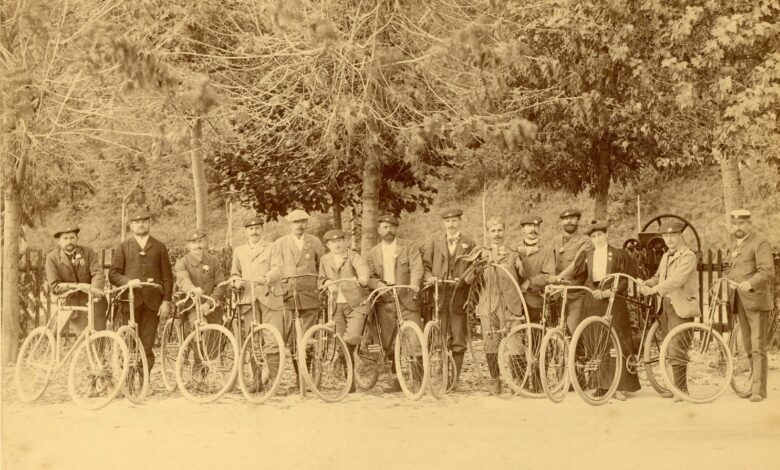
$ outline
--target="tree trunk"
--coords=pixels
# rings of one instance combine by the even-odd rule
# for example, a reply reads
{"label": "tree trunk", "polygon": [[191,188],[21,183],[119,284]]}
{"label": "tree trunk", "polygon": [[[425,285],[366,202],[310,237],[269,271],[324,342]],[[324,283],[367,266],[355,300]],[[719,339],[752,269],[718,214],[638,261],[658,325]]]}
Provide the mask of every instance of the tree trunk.
{"label": "tree trunk", "polygon": [[611,177],[609,165],[609,159],[608,150],[599,145],[595,150],[597,152],[596,159],[596,178],[594,190],[594,216],[595,220],[604,221],[608,220],[608,212],[609,192]]}
{"label": "tree trunk", "polygon": [[338,230],[343,230],[342,211],[342,206],[339,198],[332,195],[333,202],[331,206],[334,228]]}
{"label": "tree trunk", "polygon": [[21,223],[21,204],[18,185],[10,181],[5,188],[3,194],[4,206],[3,235],[2,298],[2,348],[0,362],[5,366],[15,361],[18,350],[19,330],[19,307],[18,303],[19,291],[19,243]]}
{"label": "tree trunk", "polygon": [[363,172],[361,224],[361,252],[364,256],[372,247],[376,245],[378,236],[377,231],[378,200],[380,169],[380,165],[377,150],[373,145],[366,150]]}
{"label": "tree trunk", "polygon": [[191,144],[191,162],[195,195],[196,215],[196,229],[206,231],[207,217],[207,187],[206,182],[202,143],[202,118],[197,118],[192,129]]}
{"label": "tree trunk", "polygon": [[743,202],[743,192],[738,161],[736,155],[729,155],[723,154],[720,159],[720,167],[721,171],[723,192],[726,214],[729,214],[732,210],[742,208]]}

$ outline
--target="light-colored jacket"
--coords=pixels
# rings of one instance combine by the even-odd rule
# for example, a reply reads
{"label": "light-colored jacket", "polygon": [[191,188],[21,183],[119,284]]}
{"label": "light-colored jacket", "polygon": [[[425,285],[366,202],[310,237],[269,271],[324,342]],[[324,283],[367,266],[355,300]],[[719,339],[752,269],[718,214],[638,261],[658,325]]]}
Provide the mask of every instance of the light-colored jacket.
{"label": "light-colored jacket", "polygon": [[[238,276],[246,279],[259,281],[264,276],[268,276],[269,283],[277,282],[281,278],[282,268],[282,258],[277,248],[273,243],[262,240],[254,246],[247,244],[236,247],[233,253],[231,276]],[[255,299],[269,308],[280,310],[283,306],[281,296],[274,295],[267,285],[255,285]],[[244,290],[240,302],[245,303],[251,303],[251,286],[244,284]]]}
{"label": "light-colored jacket", "polygon": [[[337,256],[331,252],[324,255],[320,262],[319,274],[320,278],[319,281],[321,285],[328,281],[333,281],[341,279],[357,279],[358,283],[367,284],[369,276],[369,269],[367,264],[359,254],[348,250],[347,249],[346,256]],[[355,308],[359,306],[368,296],[366,289],[355,283],[349,282],[339,283],[339,288],[350,307]]]}
{"label": "light-colored jacket", "polygon": [[[751,232],[739,246],[733,240],[730,252],[731,257],[730,266],[727,275],[731,280],[738,282],[748,281],[754,292],[737,291],[737,295],[746,310],[756,310],[763,311],[772,309],[771,281],[774,277],[774,264],[769,243],[764,238],[757,234]],[[728,289],[732,296],[732,303],[734,290]]]}
{"label": "light-colored jacket", "polygon": [[658,293],[661,297],[668,297],[677,315],[682,318],[691,318],[701,316],[699,301],[697,263],[696,255],[687,247],[682,247],[673,253],[667,251],[661,259],[657,272],[646,284],[651,287],[655,286]]}

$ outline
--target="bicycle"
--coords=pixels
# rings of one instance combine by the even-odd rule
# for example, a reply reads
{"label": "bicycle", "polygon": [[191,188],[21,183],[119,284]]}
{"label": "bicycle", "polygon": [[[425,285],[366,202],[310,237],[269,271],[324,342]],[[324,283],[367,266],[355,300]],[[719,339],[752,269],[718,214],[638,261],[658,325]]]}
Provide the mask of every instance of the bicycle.
{"label": "bicycle", "polygon": [[388,345],[383,344],[380,325],[375,308],[376,302],[385,294],[392,293],[390,301],[398,314],[396,327],[394,329],[394,358],[395,372],[404,394],[413,401],[422,397],[426,390],[430,367],[425,338],[421,329],[415,322],[401,319],[401,308],[397,290],[403,288],[412,290],[415,286],[408,285],[393,285],[378,288],[371,292],[365,302],[370,308],[371,318],[367,318],[364,326],[361,343],[354,352],[354,377],[358,386],[364,390],[373,388],[378,380],[380,369],[387,367],[389,361],[386,354]]}
{"label": "bicycle", "polygon": [[[303,370],[303,376],[307,385],[311,388],[318,397],[327,402],[336,402],[342,400],[349,392],[353,379],[353,367],[349,349],[342,336],[335,331],[335,308],[336,298],[330,287],[347,282],[357,283],[357,279],[340,279],[324,283],[320,290],[327,293],[327,303],[326,316],[320,318],[320,322],[310,328],[302,335],[301,344],[306,346],[299,349],[298,363]],[[311,357],[307,360],[305,351],[312,351]]]}
{"label": "bicycle", "polygon": [[459,285],[459,280],[437,279],[431,283],[423,287],[421,294],[424,300],[432,295],[432,302],[422,302],[428,305],[433,305],[432,318],[425,324],[423,335],[426,340],[430,364],[429,390],[435,398],[440,399],[454,386],[457,373],[455,369],[455,364],[451,352],[447,347],[447,335],[442,330],[442,323],[440,317],[440,286],[451,285],[453,290],[450,304],[454,297],[455,287]]}
{"label": "bicycle", "polygon": [[[661,371],[671,392],[680,399],[697,404],[714,401],[724,393],[727,386],[731,385],[737,394],[743,397],[748,395],[744,378],[734,381],[734,358],[731,351],[737,344],[740,335],[732,334],[733,346],[726,343],[721,334],[715,330],[713,320],[719,306],[729,301],[722,299],[723,288],[737,288],[739,283],[723,277],[716,280],[710,288],[710,302],[707,314],[700,323],[688,322],[677,326],[668,333],[661,347],[660,357]],[[679,375],[685,373],[684,381]],[[678,378],[679,382],[675,382],[673,378]],[[744,368],[739,371],[744,375]]]}
{"label": "bicycle", "polygon": [[174,392],[177,388],[176,375],[175,368],[176,362],[183,338],[183,326],[181,323],[181,313],[194,307],[194,303],[186,308],[182,309],[182,305],[191,300],[185,292],[176,292],[172,294],[173,308],[170,316],[165,322],[159,335],[161,374],[164,387],[168,392]]}
{"label": "bicycle", "polygon": [[[94,295],[91,290],[75,288],[67,291],[57,297],[59,315],[86,311],[88,316],[88,325],[77,337],[64,356],[60,359],[63,347],[57,325],[58,316],[52,316],[47,324],[36,328],[28,335],[21,346],[15,367],[14,375],[17,394],[21,401],[28,403],[35,401],[42,395],[56,372],[70,360],[68,371],[68,391],[74,403],[86,409],[97,410],[107,405],[119,394],[126,378],[129,367],[129,353],[125,342],[113,331],[94,331]],[[78,291],[88,292],[87,305],[83,307],[65,305],[65,299]]]}
{"label": "bicycle", "polygon": [[[187,298],[178,302],[177,308],[191,298],[196,316],[192,331],[184,339],[179,349],[175,366],[176,381],[178,388],[185,397],[197,403],[208,403],[217,400],[233,386],[239,366],[235,360],[238,355],[238,347],[232,333],[220,324],[208,324],[203,317],[202,299],[211,305],[212,311],[217,303],[212,297],[189,294]],[[189,309],[183,309],[180,314]]]}
{"label": "bicycle", "polygon": [[[149,376],[148,362],[142,342],[138,333],[138,325],[135,319],[135,289],[126,285],[107,290],[107,295],[109,299],[109,316],[112,320],[112,326],[114,330],[126,343],[130,356],[130,366],[126,380],[122,387],[122,393],[131,403],[139,404],[144,401],[148,393],[150,383]],[[127,301],[129,313],[127,325],[125,324],[118,307],[120,302]],[[141,282],[137,287],[154,287],[162,292],[162,285],[151,282]],[[119,299],[127,291],[127,300]]]}

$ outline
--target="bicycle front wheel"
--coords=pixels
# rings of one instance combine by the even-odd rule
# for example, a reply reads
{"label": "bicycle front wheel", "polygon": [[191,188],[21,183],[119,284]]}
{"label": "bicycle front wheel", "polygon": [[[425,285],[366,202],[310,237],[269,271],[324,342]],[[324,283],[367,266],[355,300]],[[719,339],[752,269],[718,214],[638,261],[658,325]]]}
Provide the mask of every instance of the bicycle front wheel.
{"label": "bicycle front wheel", "polygon": [[720,334],[712,328],[712,325],[691,322],[680,325],[671,330],[662,344],[660,355],[661,371],[670,390],[674,395],[689,402],[698,404],[714,401],[724,392],[731,382],[733,371],[733,362],[728,346]]}
{"label": "bicycle front wheel", "polygon": [[20,400],[27,403],[37,400],[45,391],[54,372],[56,365],[54,336],[46,326],[42,326],[33,330],[24,341],[20,349],[14,371],[15,383],[17,394]]}
{"label": "bicycle front wheel", "polygon": [[573,334],[568,357],[570,379],[574,388],[580,397],[587,403],[593,405],[599,405],[607,402],[614,394],[619,384],[622,370],[622,355],[618,336],[607,320],[601,317],[588,317],[580,323]]}
{"label": "bicycle front wheel", "polygon": [[540,359],[539,364],[542,387],[547,397],[552,401],[556,403],[562,402],[565,398],[569,390],[570,378],[567,367],[568,347],[568,341],[560,328],[554,328],[547,331],[542,341],[540,349]]}
{"label": "bicycle front wheel", "polygon": [[357,387],[363,390],[368,390],[372,388],[376,385],[382,366],[382,361],[383,355],[381,343],[377,329],[373,322],[366,320],[361,342],[355,350],[353,356],[353,365],[354,379]]}
{"label": "bicycle front wheel", "polygon": [[540,398],[544,396],[544,391],[541,384],[539,361],[540,347],[544,335],[542,326],[531,322],[514,327],[502,340],[498,349],[498,360],[499,370],[503,379],[515,393],[528,398]]}
{"label": "bicycle front wheel", "polygon": [[133,327],[127,326],[123,326],[116,332],[125,343],[127,347],[129,355],[129,367],[127,375],[122,387],[122,393],[131,403],[139,404],[143,402],[148,394],[149,386],[149,375],[148,364],[144,348],[138,335]]}
{"label": "bicycle front wheel", "polygon": [[669,391],[661,371],[660,360],[660,350],[664,339],[659,320],[655,321],[648,331],[645,341],[643,355],[643,365],[648,381],[654,390],[660,394],[668,393]]}
{"label": "bicycle front wheel", "polygon": [[169,392],[175,391],[177,387],[175,367],[177,358],[181,345],[183,336],[180,321],[179,319],[169,318],[166,322],[163,328],[160,340],[160,351],[161,359],[162,379],[165,389]]}
{"label": "bicycle front wheel", "polygon": [[426,390],[430,366],[425,339],[421,330],[417,324],[411,321],[404,321],[399,328],[395,344],[395,356],[396,374],[404,394],[413,401],[422,397]]}
{"label": "bicycle front wheel", "polygon": [[76,349],[70,363],[68,375],[68,387],[72,400],[79,406],[87,409],[96,410],[105,406],[109,403],[119,394],[127,376],[130,362],[127,346],[117,333],[105,330],[90,334]]}
{"label": "bicycle front wheel", "polygon": [[[352,363],[347,346],[341,336],[336,334],[331,326],[321,324],[309,328],[302,337],[302,344],[307,347],[299,349],[299,365],[303,364],[303,375],[306,382],[318,397],[327,402],[336,402],[342,400],[348,393],[352,383],[353,375]],[[306,350],[308,352],[308,362]]]}
{"label": "bicycle front wheel", "polygon": [[729,347],[733,360],[733,376],[731,382],[731,387],[738,396],[745,399],[751,395],[752,379],[752,369],[750,357],[744,347],[741,329],[739,322],[737,321],[730,334],[729,343]]}
{"label": "bicycle front wheel", "polygon": [[424,335],[426,340],[430,366],[429,390],[435,398],[441,399],[447,391],[450,379],[454,382],[454,376],[450,377],[450,359],[441,331],[440,325],[438,321],[432,321],[425,324]]}
{"label": "bicycle front wheel", "polygon": [[251,330],[244,341],[239,359],[238,384],[244,396],[249,402],[259,404],[274,396],[281,383],[286,351],[281,333],[273,326],[269,324],[256,324]]}
{"label": "bicycle front wheel", "polygon": [[227,329],[220,325],[214,324],[199,325],[186,337],[178,354],[176,365],[176,378],[179,389],[185,397],[197,403],[207,403],[215,401],[232,387],[237,374],[238,364],[235,359],[239,356],[235,338]]}

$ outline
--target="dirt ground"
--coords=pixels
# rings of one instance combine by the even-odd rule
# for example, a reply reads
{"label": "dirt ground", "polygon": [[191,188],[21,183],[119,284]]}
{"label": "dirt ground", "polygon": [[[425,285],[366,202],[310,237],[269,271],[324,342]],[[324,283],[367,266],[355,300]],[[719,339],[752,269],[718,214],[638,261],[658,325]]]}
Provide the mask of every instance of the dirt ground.
{"label": "dirt ground", "polygon": [[449,395],[439,402],[429,395],[413,403],[400,394],[358,393],[337,404],[325,404],[312,395],[278,397],[263,405],[248,405],[239,394],[229,394],[211,405],[195,405],[175,393],[169,394],[157,387],[147,403],[136,406],[121,398],[100,411],[84,411],[71,404],[62,384],[54,384],[41,401],[31,405],[19,403],[5,372],[2,405],[2,469],[141,469],[288,468],[344,469],[425,468],[603,468],[757,468],[759,464],[775,467],[780,455],[780,358],[774,353],[770,359],[769,399],[759,404],[740,399],[729,390],[714,404],[694,405],[660,398],[647,386],[624,402],[614,401],[598,408],[587,405],[572,392],[562,404],[510,396],[507,391],[501,399],[478,391]]}

